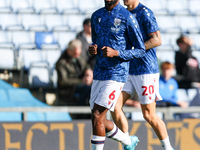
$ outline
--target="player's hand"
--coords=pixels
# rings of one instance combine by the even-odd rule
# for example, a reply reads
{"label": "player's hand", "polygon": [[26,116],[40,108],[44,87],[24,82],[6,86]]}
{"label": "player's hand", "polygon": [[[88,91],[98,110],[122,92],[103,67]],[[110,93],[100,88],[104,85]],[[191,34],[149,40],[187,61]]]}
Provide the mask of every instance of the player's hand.
{"label": "player's hand", "polygon": [[96,55],[97,53],[97,45],[96,44],[94,45],[89,46],[89,50],[88,50],[90,55]]}
{"label": "player's hand", "polygon": [[112,47],[105,46],[100,50],[103,50],[103,56],[106,57],[111,57],[118,56],[118,51],[111,48]]}

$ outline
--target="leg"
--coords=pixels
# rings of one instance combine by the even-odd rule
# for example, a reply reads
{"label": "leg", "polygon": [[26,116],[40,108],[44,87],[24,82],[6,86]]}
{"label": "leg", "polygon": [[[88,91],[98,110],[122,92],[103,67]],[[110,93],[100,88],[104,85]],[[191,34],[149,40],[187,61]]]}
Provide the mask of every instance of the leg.
{"label": "leg", "polygon": [[[156,113],[156,101],[152,102],[154,103],[147,104],[145,105],[141,104],[142,111],[144,119],[150,124],[153,129],[160,140],[162,144],[162,145],[164,148],[164,150],[173,150],[173,149],[170,144],[168,137],[167,129],[166,128],[165,124],[161,118],[160,119]],[[163,143],[163,141],[166,141],[166,140],[168,141]]]}
{"label": "leg", "polygon": [[92,112],[92,118],[93,136],[91,141],[92,145],[92,150],[103,150],[105,139],[105,135],[110,138],[122,143],[124,146],[125,144],[125,150],[131,150],[137,145],[138,139],[136,136],[131,138],[127,135],[125,134],[119,129],[116,126],[112,121],[106,119],[106,113],[108,109],[96,104],[95,103]]}
{"label": "leg", "polygon": [[106,115],[108,109],[105,108],[96,104],[94,104],[94,107],[92,111],[92,123],[93,131],[93,135],[104,136],[105,136],[106,131],[105,131]]}
{"label": "leg", "polygon": [[130,98],[130,95],[127,93],[123,91],[120,94],[120,95],[115,106],[114,112],[111,112],[113,119],[118,128],[122,130],[124,133],[128,133],[128,122],[126,117],[124,113],[122,108],[127,99]]}
{"label": "leg", "polygon": [[103,150],[105,139],[105,133],[106,133],[105,129],[106,117],[107,109],[103,107],[96,104],[95,103],[93,108],[91,117],[92,121],[93,135],[91,140],[92,150]]}

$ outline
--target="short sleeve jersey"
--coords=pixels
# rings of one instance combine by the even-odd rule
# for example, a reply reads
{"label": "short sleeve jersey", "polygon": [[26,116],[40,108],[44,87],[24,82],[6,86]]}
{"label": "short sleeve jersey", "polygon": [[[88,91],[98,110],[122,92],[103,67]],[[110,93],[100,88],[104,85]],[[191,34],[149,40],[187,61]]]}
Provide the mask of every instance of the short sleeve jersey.
{"label": "short sleeve jersey", "polygon": [[[112,80],[120,82],[126,82],[129,68],[129,62],[131,59],[143,57],[145,53],[145,48],[143,39],[139,27],[138,23],[134,16],[119,3],[118,5],[114,7],[111,11],[107,11],[105,7],[101,8],[93,13],[91,19],[92,37],[93,45],[97,44],[98,48],[96,58],[96,63],[94,69],[94,80]],[[107,46],[112,48],[118,50],[119,56],[117,57],[103,57],[103,51],[101,50],[103,46]]]}
{"label": "short sleeve jersey", "polygon": [[[130,68],[129,73],[133,75],[150,74],[159,73],[159,69],[157,59],[156,52],[156,48],[154,48],[147,50],[147,51],[143,58],[135,59],[131,60],[130,64]],[[157,25],[156,19],[153,13],[150,9],[143,5],[144,4],[139,3],[139,5],[133,10],[131,12],[136,18],[139,24],[140,28],[144,41],[144,42],[148,40],[149,40],[149,33],[152,33],[159,30],[158,23]]]}

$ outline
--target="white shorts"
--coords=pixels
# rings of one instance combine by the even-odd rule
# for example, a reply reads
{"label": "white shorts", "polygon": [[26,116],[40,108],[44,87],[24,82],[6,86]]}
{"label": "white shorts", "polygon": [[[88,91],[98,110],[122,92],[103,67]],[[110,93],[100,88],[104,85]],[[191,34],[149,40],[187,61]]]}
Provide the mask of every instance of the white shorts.
{"label": "white shorts", "polygon": [[125,84],[122,91],[124,91],[129,94],[133,97],[134,93],[137,92],[139,99],[140,103],[143,104],[149,104],[155,101],[155,100],[157,101],[162,100],[162,97],[160,96],[159,89],[159,73],[155,73],[157,74],[153,74],[137,75],[130,75],[128,76],[128,80]]}
{"label": "white shorts", "polygon": [[97,80],[93,80],[92,86],[91,88],[90,101],[90,105],[91,111],[93,108],[95,103],[108,109],[111,111],[114,111],[114,107],[120,94],[123,87],[125,83],[115,81],[111,80],[103,80],[105,81]]}

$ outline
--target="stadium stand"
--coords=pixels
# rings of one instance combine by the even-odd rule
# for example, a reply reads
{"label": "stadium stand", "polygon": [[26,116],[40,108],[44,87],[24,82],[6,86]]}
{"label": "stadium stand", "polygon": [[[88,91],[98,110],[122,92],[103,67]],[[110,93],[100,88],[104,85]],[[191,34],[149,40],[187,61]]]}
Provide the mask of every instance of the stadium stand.
{"label": "stadium stand", "polygon": [[23,31],[13,31],[12,34],[12,41],[14,45],[16,50],[23,49],[35,49],[37,48],[35,42],[35,41],[32,35],[31,35],[32,33],[31,32]]}
{"label": "stadium stand", "polygon": [[200,8],[199,10],[200,5],[200,1],[198,0],[189,0],[188,3],[189,10],[192,15],[200,15]]}
{"label": "stadium stand", "polygon": [[29,0],[10,0],[10,5],[12,9],[13,12],[16,13],[34,13],[34,10],[32,6],[31,5]]}
{"label": "stadium stand", "polygon": [[2,28],[2,30],[14,31],[17,30],[21,31],[25,29],[24,28],[20,23],[19,20],[18,16],[19,17],[18,15],[13,13],[14,14],[6,13],[5,14],[3,13],[1,14],[0,15],[0,24]]}
{"label": "stadium stand", "polygon": [[9,6],[9,2],[6,0],[1,0],[0,3],[0,13],[11,13],[12,12],[12,8]]}
{"label": "stadium stand", "polygon": [[35,13],[42,14],[53,14],[57,13],[57,11],[55,7],[53,5],[53,1],[49,0],[34,0],[32,1],[33,3],[33,8],[35,9]]}
{"label": "stadium stand", "polygon": [[44,25],[43,16],[36,14],[22,14],[20,16],[21,18],[21,22],[24,27],[25,30],[27,31],[31,31],[38,32],[47,31],[47,27]]}
{"label": "stadium stand", "polygon": [[28,69],[29,85],[31,87],[35,87],[39,88],[40,87],[47,88],[52,86],[51,75],[50,67],[49,66],[48,62],[36,62],[31,64],[29,70]]}
{"label": "stadium stand", "polygon": [[12,34],[6,31],[0,31],[0,48],[14,48],[14,43],[11,42],[11,37],[10,39],[11,36],[10,35]]}
{"label": "stadium stand", "polygon": [[52,14],[54,15],[50,14],[48,14],[44,16],[45,23],[44,23],[45,25],[48,29],[48,31],[53,31],[51,32],[56,31],[64,31],[62,32],[66,31],[69,31],[70,29],[68,25],[66,23],[65,18],[67,18],[62,16],[64,15]]}
{"label": "stadium stand", "polygon": [[56,8],[58,11],[58,13],[66,15],[64,14],[79,14],[80,12],[79,8],[78,7],[77,0],[72,0],[74,1],[70,0],[56,0]]}
{"label": "stadium stand", "polygon": [[173,15],[189,15],[190,13],[188,7],[188,0],[167,0],[166,2],[167,8],[170,14]]}
{"label": "stadium stand", "polygon": [[167,15],[169,13],[167,8],[166,5],[166,1],[164,0],[146,0],[145,3],[150,9],[151,7],[151,9],[154,13],[156,15]]}
{"label": "stadium stand", "polygon": [[[19,77],[13,76],[13,80],[9,80],[10,83],[16,82],[23,88],[29,88],[29,76],[31,64],[37,62],[44,62],[49,64],[50,72],[50,77],[54,90],[57,86],[57,75],[54,66],[62,51],[64,51],[70,40],[75,39],[77,32],[82,31],[82,23],[84,19],[90,17],[93,11],[104,6],[104,0],[0,0],[0,74],[6,70],[9,70],[13,72],[19,72]],[[200,0],[141,0],[139,1],[154,11],[160,28],[162,39],[162,45],[157,48],[158,61],[165,61],[167,60],[174,64],[174,53],[179,49],[176,43],[176,39],[182,34],[186,34],[194,40],[193,53],[200,63],[200,41],[199,43],[200,35]],[[43,114],[42,116],[43,120],[45,118]],[[123,4],[123,0],[119,1]]]}

